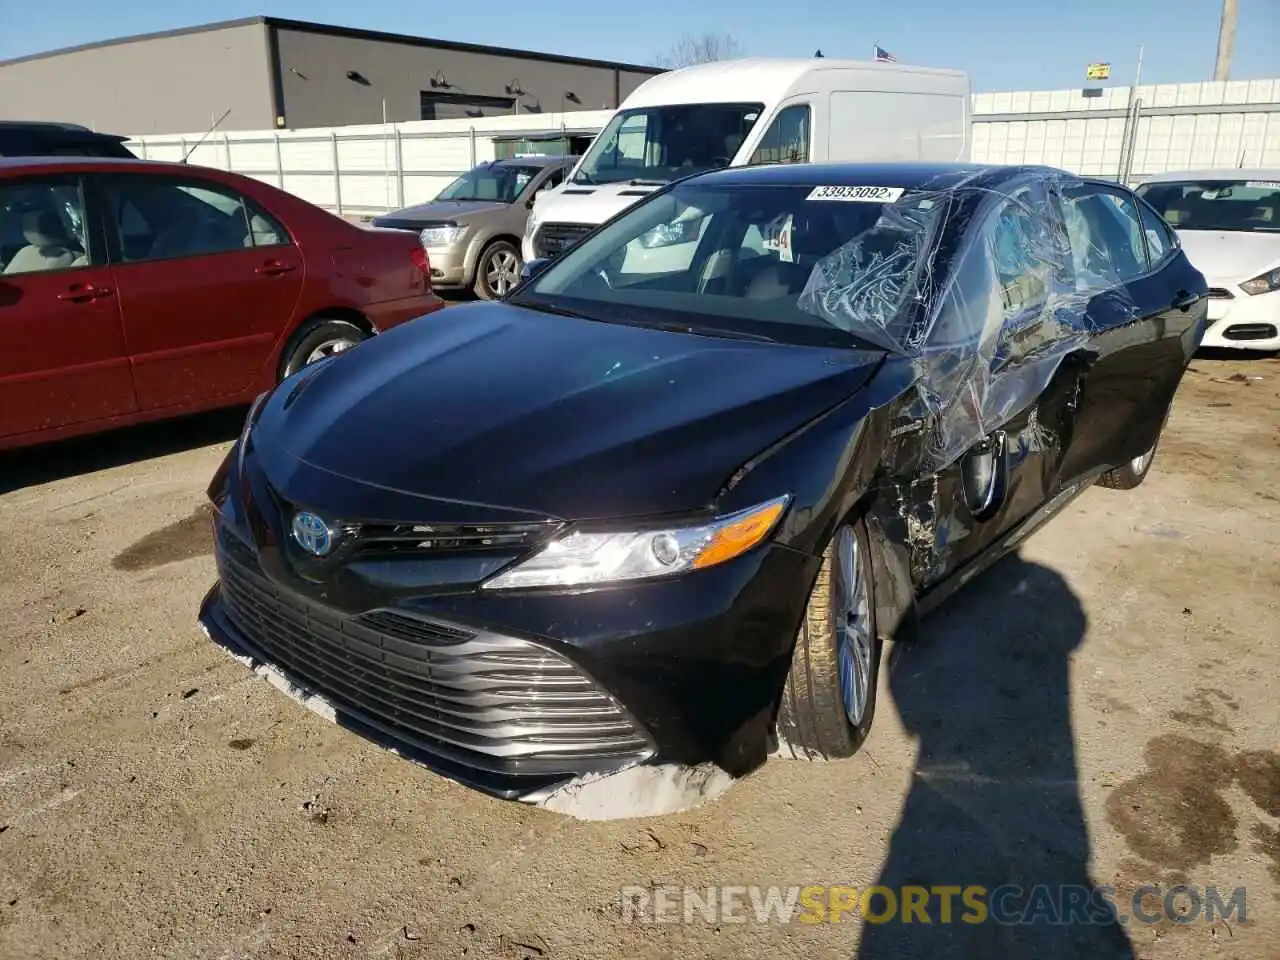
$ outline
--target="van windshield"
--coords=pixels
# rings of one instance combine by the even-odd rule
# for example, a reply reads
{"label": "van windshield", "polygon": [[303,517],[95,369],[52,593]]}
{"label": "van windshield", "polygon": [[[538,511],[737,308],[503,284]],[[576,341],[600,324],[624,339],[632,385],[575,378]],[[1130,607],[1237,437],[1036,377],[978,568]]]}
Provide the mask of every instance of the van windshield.
{"label": "van windshield", "polygon": [[686,176],[729,165],[765,108],[761,103],[723,103],[658,106],[624,110],[617,113],[593,143],[572,181],[579,184],[597,184],[636,180],[644,182],[663,183]]}

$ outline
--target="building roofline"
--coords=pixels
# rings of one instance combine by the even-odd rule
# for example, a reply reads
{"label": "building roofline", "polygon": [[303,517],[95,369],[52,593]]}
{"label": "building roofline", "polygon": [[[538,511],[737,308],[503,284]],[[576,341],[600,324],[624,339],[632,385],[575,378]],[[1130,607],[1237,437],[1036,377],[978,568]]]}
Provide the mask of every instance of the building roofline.
{"label": "building roofline", "polygon": [[621,70],[655,75],[667,71],[658,67],[453,41],[265,16],[250,17],[115,38],[67,47],[0,61],[0,67],[100,48],[138,42],[211,32],[240,27],[258,25],[296,32],[455,51],[571,65]]}

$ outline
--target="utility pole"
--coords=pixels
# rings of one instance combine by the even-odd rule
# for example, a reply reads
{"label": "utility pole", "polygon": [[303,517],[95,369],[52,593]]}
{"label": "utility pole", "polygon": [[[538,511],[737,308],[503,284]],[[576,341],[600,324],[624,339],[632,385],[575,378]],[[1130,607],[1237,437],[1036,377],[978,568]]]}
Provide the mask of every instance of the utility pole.
{"label": "utility pole", "polygon": [[1214,81],[1225,81],[1229,79],[1230,69],[1233,52],[1237,18],[1237,0],[1222,0],[1222,9],[1214,76]]}

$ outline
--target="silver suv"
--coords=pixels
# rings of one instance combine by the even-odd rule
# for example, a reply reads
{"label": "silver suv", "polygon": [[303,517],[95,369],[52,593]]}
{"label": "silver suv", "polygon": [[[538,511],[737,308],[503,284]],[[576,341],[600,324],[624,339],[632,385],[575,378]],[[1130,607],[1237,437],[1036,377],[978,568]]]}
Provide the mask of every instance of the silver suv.
{"label": "silver suv", "polygon": [[522,267],[520,248],[527,218],[537,193],[559,185],[577,158],[568,157],[526,157],[498,160],[481,165],[456,179],[431,202],[394,211],[373,220],[375,226],[418,231],[429,256],[432,286],[437,289],[472,288],[477,296],[487,300],[503,296],[519,282]]}

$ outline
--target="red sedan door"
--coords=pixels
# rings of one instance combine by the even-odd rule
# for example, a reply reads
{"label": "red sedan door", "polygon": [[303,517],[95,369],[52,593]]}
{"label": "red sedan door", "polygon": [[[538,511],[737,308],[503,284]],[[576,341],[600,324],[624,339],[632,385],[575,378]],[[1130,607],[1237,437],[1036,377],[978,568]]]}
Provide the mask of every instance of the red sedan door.
{"label": "red sedan door", "polygon": [[282,225],[232,188],[192,175],[165,174],[113,175],[102,183],[115,276],[139,409],[196,410],[234,399],[254,386],[294,312],[304,282],[304,260]]}
{"label": "red sedan door", "polygon": [[129,414],[137,409],[112,274],[99,243],[96,231],[86,229],[86,207],[80,179],[75,175],[13,178],[0,182],[0,447],[37,439],[38,432]]}

